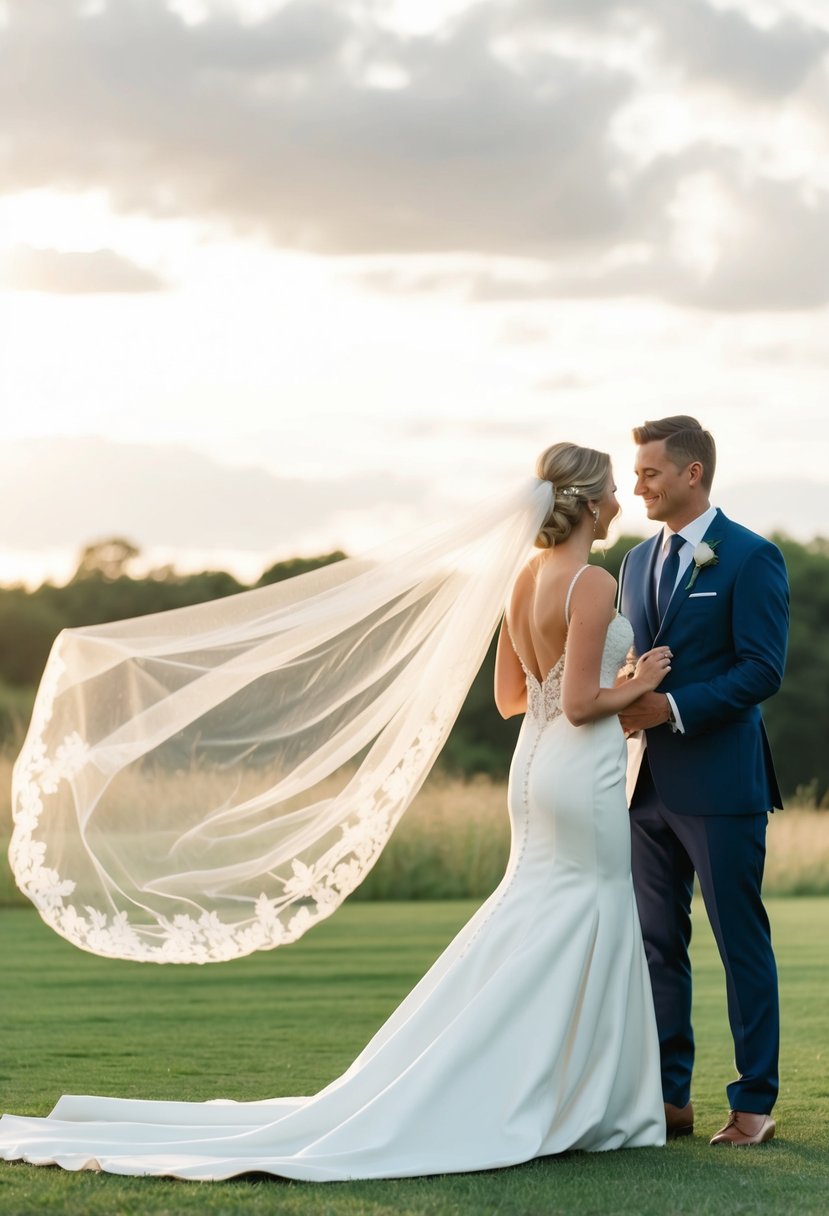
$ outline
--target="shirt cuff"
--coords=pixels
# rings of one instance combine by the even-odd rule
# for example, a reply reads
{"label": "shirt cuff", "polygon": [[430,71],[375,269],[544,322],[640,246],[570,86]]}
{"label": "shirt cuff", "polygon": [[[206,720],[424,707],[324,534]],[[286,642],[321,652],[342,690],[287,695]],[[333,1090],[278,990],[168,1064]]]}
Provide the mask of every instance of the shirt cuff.
{"label": "shirt cuff", "polygon": [[673,733],[685,733],[681,717],[674,699],[670,693],[666,693],[673,715],[674,721],[670,723]]}

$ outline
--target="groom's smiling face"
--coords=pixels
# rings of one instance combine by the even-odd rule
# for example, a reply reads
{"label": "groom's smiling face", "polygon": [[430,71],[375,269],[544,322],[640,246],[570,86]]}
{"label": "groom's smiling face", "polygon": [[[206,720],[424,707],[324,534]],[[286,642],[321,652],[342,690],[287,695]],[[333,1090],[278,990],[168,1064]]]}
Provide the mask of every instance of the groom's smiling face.
{"label": "groom's smiling face", "polygon": [[648,518],[656,521],[670,523],[675,520],[682,519],[678,526],[684,526],[684,518],[687,514],[694,498],[694,479],[689,476],[690,465],[681,470],[666,453],[664,440],[655,440],[638,447],[635,469],[636,477],[635,494],[643,498]]}

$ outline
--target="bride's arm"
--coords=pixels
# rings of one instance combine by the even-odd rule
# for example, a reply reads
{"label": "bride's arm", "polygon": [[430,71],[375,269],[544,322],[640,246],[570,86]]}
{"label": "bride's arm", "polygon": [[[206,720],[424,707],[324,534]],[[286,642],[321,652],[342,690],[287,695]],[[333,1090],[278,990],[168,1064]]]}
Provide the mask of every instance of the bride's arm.
{"label": "bride's arm", "polygon": [[601,662],[608,626],[614,614],[615,581],[609,573],[592,566],[581,577],[574,590],[565,657],[562,691],[563,710],[570,722],[577,726],[618,714],[645,692],[655,689],[670,670],[670,650],[664,646],[648,652],[638,660],[635,676],[612,688],[601,688],[600,683]]}
{"label": "bride's arm", "polygon": [[505,617],[502,623],[497,645],[494,686],[495,703],[502,717],[506,718],[527,712],[527,693],[526,680],[523,670],[510,640]]}

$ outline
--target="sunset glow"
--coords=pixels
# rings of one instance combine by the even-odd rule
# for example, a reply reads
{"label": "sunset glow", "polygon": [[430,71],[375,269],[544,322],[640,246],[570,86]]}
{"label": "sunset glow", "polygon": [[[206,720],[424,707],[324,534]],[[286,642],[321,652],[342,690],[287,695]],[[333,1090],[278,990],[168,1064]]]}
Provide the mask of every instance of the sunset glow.
{"label": "sunset glow", "polygon": [[[630,427],[650,416],[691,412],[714,431],[720,451],[716,501],[759,529],[784,528],[803,539],[827,532],[829,237],[829,15],[822,4],[691,0],[681,22],[652,0],[603,5],[604,20],[497,0],[315,6],[275,3],[148,0],[141,8],[113,1],[50,7],[7,2],[0,34],[0,93],[10,150],[0,182],[0,403],[4,441],[0,469],[12,505],[0,528],[0,581],[66,578],[82,543],[124,531],[153,560],[226,565],[252,578],[268,561],[300,551],[363,547],[426,514],[437,517],[526,475],[538,449],[563,436],[612,453],[628,532],[649,530],[632,494]],[[638,36],[625,24],[636,9]]]}

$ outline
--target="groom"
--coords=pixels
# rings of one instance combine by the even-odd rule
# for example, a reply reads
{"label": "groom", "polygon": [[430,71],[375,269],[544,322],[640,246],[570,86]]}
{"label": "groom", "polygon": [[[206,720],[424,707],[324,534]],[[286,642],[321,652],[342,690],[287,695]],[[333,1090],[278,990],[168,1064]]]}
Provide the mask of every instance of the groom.
{"label": "groom", "polygon": [[629,789],[634,883],[653,989],[662,1060],[663,1091],[668,1136],[690,1134],[694,1117],[690,1096],[694,1043],[691,1021],[690,916],[695,872],[725,970],[729,1017],[739,1078],[726,1088],[731,1110],[726,1125],[711,1139],[711,1144],[754,1145],[771,1139],[776,1125],[770,1116],[778,1090],[779,1019],[776,968],[767,916],[761,898],[767,813],[781,802],[759,704],[778,690],[784,671],[788,622],[788,583],[783,557],[775,545],[730,520],[708,502],[716,462],[714,439],[691,417],[677,415],[635,428],[637,494],[643,498],[648,518],[664,524],[659,534],[627,553],[620,572],[620,608],[633,625],[638,654],[664,643],[672,650],[672,669],[658,691],[645,694],[620,717],[626,732],[637,732],[630,744]]}

